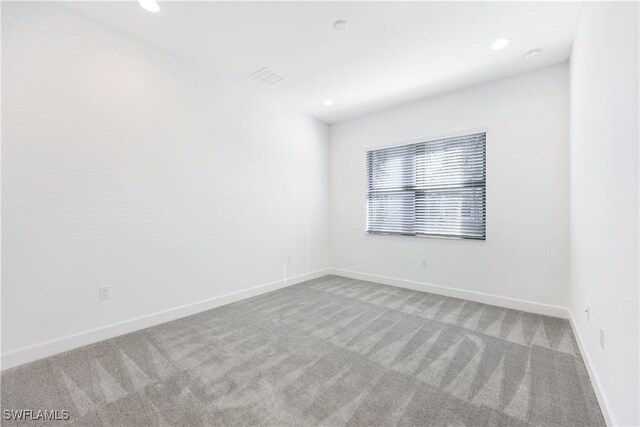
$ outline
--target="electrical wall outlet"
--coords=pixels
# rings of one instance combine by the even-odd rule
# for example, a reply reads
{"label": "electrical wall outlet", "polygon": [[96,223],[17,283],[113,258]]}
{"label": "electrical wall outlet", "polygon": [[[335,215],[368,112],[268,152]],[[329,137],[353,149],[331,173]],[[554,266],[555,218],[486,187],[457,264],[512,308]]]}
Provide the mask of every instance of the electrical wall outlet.
{"label": "electrical wall outlet", "polygon": [[101,300],[105,300],[110,298],[110,287],[108,286],[103,286],[99,288],[99,297]]}
{"label": "electrical wall outlet", "polygon": [[604,349],[605,339],[604,333],[605,333],[603,328],[600,328],[600,345],[602,349]]}
{"label": "electrical wall outlet", "polygon": [[421,264],[422,268],[426,268],[427,266],[427,260],[428,259],[424,258],[421,260]]}

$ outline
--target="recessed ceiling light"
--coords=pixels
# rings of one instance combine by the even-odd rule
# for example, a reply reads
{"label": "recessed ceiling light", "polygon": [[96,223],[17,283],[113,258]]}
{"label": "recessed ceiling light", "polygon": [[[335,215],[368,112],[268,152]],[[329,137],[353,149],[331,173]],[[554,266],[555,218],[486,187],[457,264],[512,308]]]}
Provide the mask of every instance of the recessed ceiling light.
{"label": "recessed ceiling light", "polygon": [[322,102],[322,104],[325,106],[329,106],[333,105],[333,101],[332,101],[328,99],[327,99]]}
{"label": "recessed ceiling light", "polygon": [[138,0],[139,5],[144,9],[150,12],[157,13],[160,9],[160,8],[158,4],[155,0]]}
{"label": "recessed ceiling light", "polygon": [[348,28],[348,24],[346,21],[342,20],[338,20],[334,22],[333,26],[336,31],[344,31]]}
{"label": "recessed ceiling light", "polygon": [[502,38],[495,40],[491,45],[491,49],[496,50],[497,50],[501,49],[505,47],[509,44],[509,40],[508,40],[504,38]]}
{"label": "recessed ceiling light", "polygon": [[537,48],[529,51],[523,55],[523,58],[526,60],[530,60],[540,55],[542,49]]}

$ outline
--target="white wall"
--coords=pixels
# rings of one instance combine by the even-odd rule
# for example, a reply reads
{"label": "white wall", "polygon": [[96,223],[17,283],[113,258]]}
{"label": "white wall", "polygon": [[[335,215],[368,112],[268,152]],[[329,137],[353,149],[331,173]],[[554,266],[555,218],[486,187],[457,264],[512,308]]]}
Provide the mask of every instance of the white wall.
{"label": "white wall", "polygon": [[[467,291],[564,307],[568,302],[568,65],[564,63],[334,125],[331,130],[331,193],[332,267],[372,275],[371,279],[381,276],[454,288],[465,292],[459,296],[512,305],[512,301],[478,298]],[[458,240],[365,234],[365,150],[418,139],[476,130],[487,129],[487,241]],[[527,309],[545,311],[543,307],[528,304]],[[421,258],[427,258],[427,269],[421,266]]]}
{"label": "white wall", "polygon": [[[592,377],[603,397],[605,409],[614,424],[640,426],[639,363],[639,248],[638,244],[639,222],[638,148],[639,144],[639,56],[638,3],[611,3],[587,3],[583,7],[571,59],[570,90],[571,94],[570,147],[570,239],[571,261],[570,307],[583,345],[583,353],[590,362]],[[600,347],[599,330],[605,328],[605,347]],[[591,308],[591,320],[587,321],[584,309],[588,304]]]}
{"label": "white wall", "polygon": [[[63,349],[67,345],[38,344],[283,279],[283,267],[289,254],[288,278],[328,267],[328,126],[266,98],[216,79],[213,73],[153,50],[53,3],[2,3],[2,182],[3,186],[2,285],[2,341],[5,366]],[[111,300],[98,301],[98,286],[111,285]],[[67,341],[69,345],[83,344],[87,338],[104,337],[94,332]],[[36,345],[23,353],[18,349]]]}

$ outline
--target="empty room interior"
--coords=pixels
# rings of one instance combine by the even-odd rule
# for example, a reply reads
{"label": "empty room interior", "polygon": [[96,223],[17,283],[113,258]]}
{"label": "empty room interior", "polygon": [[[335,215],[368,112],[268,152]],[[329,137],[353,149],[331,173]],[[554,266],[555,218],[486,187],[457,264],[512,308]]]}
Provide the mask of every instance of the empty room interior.
{"label": "empty room interior", "polygon": [[469,426],[640,426],[640,273],[639,2],[387,2],[313,1],[216,2],[139,0],[114,2],[1,1],[2,272],[1,301],[1,424],[8,426]]}

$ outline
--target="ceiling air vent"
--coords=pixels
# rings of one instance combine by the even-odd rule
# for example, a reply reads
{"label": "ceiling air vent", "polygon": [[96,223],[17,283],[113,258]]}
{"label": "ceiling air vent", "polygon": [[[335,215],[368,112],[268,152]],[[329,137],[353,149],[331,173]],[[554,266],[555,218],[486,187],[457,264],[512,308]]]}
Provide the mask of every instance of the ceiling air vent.
{"label": "ceiling air vent", "polygon": [[265,67],[251,74],[250,76],[263,83],[270,86],[275,84],[285,79],[284,77],[276,73],[268,67]]}

